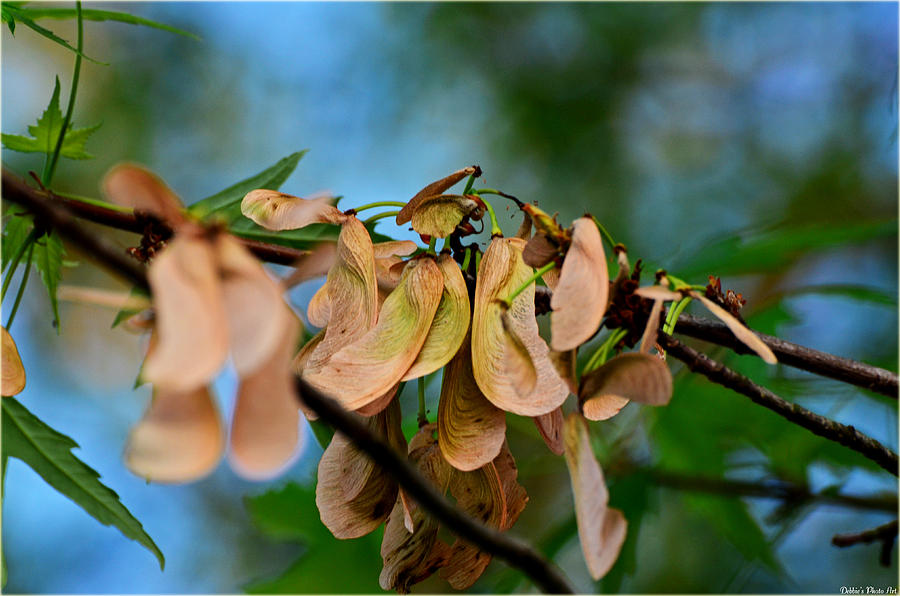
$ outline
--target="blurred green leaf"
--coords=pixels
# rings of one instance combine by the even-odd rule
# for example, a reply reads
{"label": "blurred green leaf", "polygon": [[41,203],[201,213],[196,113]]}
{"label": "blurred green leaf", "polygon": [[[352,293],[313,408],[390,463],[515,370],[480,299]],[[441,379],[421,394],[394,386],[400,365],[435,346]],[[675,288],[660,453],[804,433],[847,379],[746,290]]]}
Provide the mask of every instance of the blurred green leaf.
{"label": "blurred green leaf", "polygon": [[321,522],[315,502],[315,487],[289,483],[285,487],[244,500],[253,522],[263,533],[275,540],[300,542],[305,549],[299,559],[277,578],[257,581],[244,588],[251,594],[276,593],[310,594],[317,593],[383,593],[377,581],[383,564],[380,555],[381,529],[355,540],[337,540]]}
{"label": "blurred green leaf", "polygon": [[33,226],[33,218],[25,213],[21,208],[13,207],[5,211],[4,216],[8,217],[6,224],[3,230],[2,243],[0,246],[0,259],[2,259],[2,270],[5,271],[10,262],[26,240]]}
{"label": "blurred green leaf", "polygon": [[15,26],[15,22],[20,22],[37,33],[94,63],[104,65],[109,65],[101,62],[87,56],[51,31],[35,23],[30,13],[30,9],[21,4],[15,3],[3,2],[0,6],[0,13],[2,13],[2,20],[7,23],[12,33],[14,33]]}
{"label": "blurred green leaf", "polygon": [[[38,120],[36,125],[30,125],[27,130],[32,137],[2,133],[2,142],[5,147],[14,151],[43,153],[53,155],[63,124],[64,117],[59,107],[60,84],[57,76],[55,86],[49,105]],[[70,124],[62,144],[60,155],[72,159],[90,159],[94,157],[85,151],[85,145],[89,136],[99,128],[100,124],[90,127],[75,129]]]}
{"label": "blurred green leaf", "polygon": [[318,444],[324,449],[326,449],[330,443],[335,431],[331,426],[324,422],[318,419],[316,420],[310,420],[309,423]]}
{"label": "blurred green leaf", "polygon": [[[308,150],[303,150],[294,153],[280,160],[272,166],[251,177],[242,180],[217,193],[194,203],[188,207],[190,212],[201,217],[206,217],[213,213],[225,211],[228,207],[238,206],[237,213],[244,219],[240,213],[239,205],[244,196],[252,190],[260,188],[278,190],[296,168],[300,160]],[[223,214],[227,223],[231,224],[238,219],[234,215],[234,209]]]}
{"label": "blurred green leaf", "polygon": [[125,536],[141,544],[156,556],[162,570],[165,564],[164,556],[138,520],[122,504],[117,494],[99,481],[99,474],[72,454],[71,449],[79,447],[75,441],[51,428],[35,416],[13,397],[4,397],[0,402],[2,406],[2,421],[3,449],[5,456],[18,458],[28,465],[51,486],[71,500],[104,525],[113,525]]}
{"label": "blurred green leaf", "polygon": [[619,558],[604,578],[597,584],[602,593],[619,593],[625,576],[632,577],[639,568],[637,560],[637,543],[642,523],[649,512],[656,509],[653,499],[657,492],[649,474],[645,471],[638,471],[617,479],[609,485],[610,500],[609,506],[621,509],[628,524],[626,537]]}
{"label": "blurred green leaf", "polygon": [[[161,23],[127,13],[93,9],[82,9],[82,16],[83,20],[100,21],[113,21],[136,25],[140,25],[158,29],[185,36],[197,40],[202,39],[196,34]],[[18,12],[26,15],[33,20],[44,18],[64,20],[77,18],[77,11],[73,8],[50,8],[30,6],[26,8],[20,8]]]}
{"label": "blurred green leaf", "polygon": [[730,233],[726,237],[708,244],[690,256],[679,259],[677,266],[670,267],[672,271],[689,281],[699,279],[711,274],[719,276],[764,272],[783,268],[800,257],[813,252],[897,235],[897,221],[874,221],[845,223],[783,226],[761,232],[757,231],[743,234]]}
{"label": "blurred green leaf", "polygon": [[62,275],[61,271],[66,252],[61,239],[56,232],[52,231],[38,239],[35,243],[34,257],[33,261],[41,275],[42,280],[48,292],[54,317],[54,325],[59,333],[59,315],[57,295],[57,287]]}
{"label": "blurred green leaf", "polygon": [[833,296],[896,307],[897,303],[897,295],[886,292],[882,289],[866,286],[850,284],[824,284],[794,288],[772,295],[769,299],[775,299],[812,294],[827,296]]}

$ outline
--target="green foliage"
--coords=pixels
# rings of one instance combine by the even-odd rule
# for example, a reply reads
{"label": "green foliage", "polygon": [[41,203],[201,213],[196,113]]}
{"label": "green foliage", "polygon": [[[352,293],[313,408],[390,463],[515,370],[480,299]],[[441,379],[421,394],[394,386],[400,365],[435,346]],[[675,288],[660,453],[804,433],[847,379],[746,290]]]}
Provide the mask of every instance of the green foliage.
{"label": "green foliage", "polygon": [[[31,137],[2,133],[2,143],[6,148],[21,152],[34,152],[52,155],[54,151],[63,126],[64,118],[59,106],[60,83],[57,76],[53,93],[49,105],[35,124],[28,127],[28,131]],[[89,136],[98,129],[100,125],[77,129],[70,124],[67,131],[59,154],[70,159],[89,159],[94,157],[86,152],[85,145]]]}
{"label": "green foliage", "polygon": [[335,432],[331,426],[320,420],[311,420],[309,423],[315,438],[319,445],[324,449],[328,446]]}
{"label": "green foliage", "polygon": [[12,33],[15,34],[15,23],[20,22],[37,33],[75,53],[83,58],[95,63],[105,65],[105,63],[99,62],[87,56],[51,31],[35,23],[31,13],[31,9],[24,6],[25,2],[19,3],[3,2],[0,6],[0,15],[2,15],[2,22],[6,23]]}
{"label": "green foliage", "polygon": [[28,215],[20,208],[11,205],[4,213],[7,219],[3,232],[2,241],[2,245],[0,245],[0,259],[2,259],[2,270],[5,271],[17,252],[21,249],[33,227],[32,217]]}
{"label": "green foliage", "polygon": [[57,295],[57,289],[61,276],[61,271],[66,253],[61,238],[54,230],[35,241],[34,262],[41,275],[42,280],[48,292],[54,319],[54,325],[59,333],[59,315]]}
{"label": "green foliage", "polygon": [[[127,13],[94,9],[82,9],[82,16],[83,20],[98,21],[114,21],[128,24],[151,27],[198,40],[202,39],[196,34],[148,19]],[[32,20],[36,20],[44,18],[60,20],[74,19],[77,15],[76,9],[70,8],[56,8],[31,6],[16,9],[16,13],[25,15]]]}
{"label": "green foliage", "polygon": [[291,483],[281,488],[245,500],[246,506],[254,523],[260,531],[274,540],[296,542],[303,544],[303,555],[278,578],[256,581],[245,588],[248,593],[256,594],[273,593],[381,593],[378,580],[382,565],[380,550],[381,532],[375,532],[354,540],[336,540],[318,518],[314,487]]}
{"label": "green foliage", "polygon": [[879,239],[897,237],[897,221],[877,220],[847,223],[823,224],[801,224],[782,226],[767,231],[740,235],[730,233],[724,238],[706,244],[694,254],[680,260],[677,265],[671,264],[671,270],[687,280],[704,279],[710,274],[718,276],[768,272],[786,268],[802,256],[819,251]]}
{"label": "green foliage", "polygon": [[273,165],[257,174],[242,180],[225,189],[206,198],[196,202],[189,206],[189,210],[192,214],[204,217],[217,213],[226,217],[226,222],[230,224],[237,219],[232,217],[234,212],[229,209],[238,206],[238,214],[241,200],[250,191],[261,188],[278,190],[296,168],[300,160],[308,150],[301,150],[281,159]]}
{"label": "green foliage", "polygon": [[127,537],[141,544],[156,556],[162,569],[166,563],[163,554],[139,522],[120,501],[117,494],[99,481],[99,474],[72,454],[71,449],[79,447],[75,441],[51,428],[35,416],[13,397],[5,397],[0,402],[2,408],[3,456],[18,458],[28,465],[48,483],[104,525],[113,525]]}

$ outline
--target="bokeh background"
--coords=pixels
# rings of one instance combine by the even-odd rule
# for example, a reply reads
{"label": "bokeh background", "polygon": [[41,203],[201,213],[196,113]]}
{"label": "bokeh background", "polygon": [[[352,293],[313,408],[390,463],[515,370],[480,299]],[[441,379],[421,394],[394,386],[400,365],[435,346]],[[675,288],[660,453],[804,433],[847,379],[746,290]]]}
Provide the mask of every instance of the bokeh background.
{"label": "bokeh background", "polygon": [[[310,149],[282,190],[301,195],[326,188],[345,197],[344,205],[408,198],[427,183],[467,164],[481,164],[486,184],[538,203],[567,222],[589,209],[637,256],[699,284],[711,273],[748,298],[746,314],[754,328],[821,349],[897,370],[897,7],[896,3],[563,4],[200,3],[103,3],[200,34],[202,41],[122,24],[86,22],[86,53],[110,65],[84,63],[75,126],[104,123],[86,146],[96,160],[62,162],[54,183],[58,189],[96,197],[101,174],[121,159],[142,162],[161,174],[187,203],[211,194],[299,149]],[[11,593],[377,592],[379,534],[344,543],[330,538],[312,506],[313,471],[322,448],[308,437],[301,459],[283,478],[262,485],[240,481],[225,464],[202,482],[184,486],[149,485],[124,470],[119,457],[129,430],[149,400],[148,389],[131,390],[143,349],[137,337],[109,328],[115,313],[91,306],[63,304],[60,335],[52,328],[46,293],[34,276],[13,330],[29,377],[21,402],[80,445],[78,456],[101,473],[168,556],[164,573],[146,550],[90,518],[15,459],[9,464],[3,507],[3,541]],[[879,566],[877,545],[836,550],[829,538],[889,522],[892,515],[837,507],[779,507],[779,501],[723,498],[662,488],[641,470],[649,466],[719,478],[784,479],[858,495],[896,494],[896,480],[845,449],[828,443],[725,391],[680,372],[672,405],[658,411],[631,404],[614,420],[593,425],[598,454],[607,466],[613,504],[625,509],[631,527],[623,556],[606,581],[591,583],[580,555],[565,463],[547,452],[530,422],[510,418],[510,441],[532,501],[513,531],[555,558],[582,591],[667,592],[838,592],[841,586],[896,586],[897,550],[889,568]],[[861,429],[897,450],[897,401],[720,350],[712,353],[786,397]],[[58,74],[67,98],[73,55],[22,27],[2,33],[2,130],[21,135],[45,108]],[[125,288],[72,249],[63,282]],[[534,591],[501,563],[494,562],[473,592]],[[3,151],[4,166],[23,174],[42,165],[38,157]],[[216,383],[223,409],[230,407],[235,379],[226,371]],[[66,39],[75,40],[74,22],[41,21]],[[302,309],[319,281],[296,288],[291,299]],[[617,472],[623,450],[642,468]],[[434,578],[415,589],[443,592],[447,585]],[[410,234],[383,222],[378,231],[403,238]],[[518,225],[500,206],[505,229]],[[125,234],[114,237],[125,248],[134,240]]]}

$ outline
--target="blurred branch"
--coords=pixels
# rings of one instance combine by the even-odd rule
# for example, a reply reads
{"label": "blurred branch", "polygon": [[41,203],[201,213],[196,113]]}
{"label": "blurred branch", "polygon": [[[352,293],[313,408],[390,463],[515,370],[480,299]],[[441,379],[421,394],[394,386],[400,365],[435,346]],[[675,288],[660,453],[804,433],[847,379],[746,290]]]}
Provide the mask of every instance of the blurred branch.
{"label": "blurred branch", "polygon": [[870,530],[857,533],[843,534],[835,535],[832,539],[832,544],[838,547],[846,547],[861,544],[866,544],[874,542],[881,542],[882,544],[880,559],[881,566],[890,567],[891,563],[891,553],[898,534],[898,519]]}
{"label": "blurred branch", "polygon": [[484,551],[504,560],[511,566],[520,570],[534,581],[544,593],[574,593],[572,589],[556,567],[524,542],[490,528],[465,514],[442,495],[412,466],[406,458],[399,455],[388,445],[375,436],[366,426],[352,416],[336,401],[320,392],[297,376],[296,380],[302,401],[323,420],[348,437],[356,446],[394,478],[413,498],[450,531]]}
{"label": "blurred branch", "polygon": [[[822,352],[783,340],[776,337],[754,332],[774,352],[780,363],[804,370],[815,374],[851,384],[897,399],[898,395],[898,375],[886,370],[860,362]],[[683,313],[679,318],[675,328],[675,332],[726,347],[739,354],[755,354],[747,346],[737,339],[723,323],[689,315]]]}
{"label": "blurred branch", "polygon": [[[39,203],[51,203],[65,208],[70,215],[110,227],[140,234],[144,233],[149,217],[140,213],[128,213],[94,204],[60,196],[50,191],[34,189],[26,185],[21,179],[4,168],[2,175],[4,198],[27,207]],[[282,265],[293,265],[308,252],[284,246],[237,237],[244,246],[261,260]],[[161,231],[171,234],[171,229],[163,222],[156,220],[153,224]]]}
{"label": "blurred branch", "polygon": [[790,421],[818,435],[841,444],[863,455],[894,475],[898,475],[898,455],[876,440],[861,433],[853,427],[836,422],[783,399],[772,392],[702,353],[690,348],[671,336],[661,333],[657,336],[659,344],[665,348],[668,354],[684,362],[691,371],[704,375],[712,381],[748,397],[755,403],[771,410]]}

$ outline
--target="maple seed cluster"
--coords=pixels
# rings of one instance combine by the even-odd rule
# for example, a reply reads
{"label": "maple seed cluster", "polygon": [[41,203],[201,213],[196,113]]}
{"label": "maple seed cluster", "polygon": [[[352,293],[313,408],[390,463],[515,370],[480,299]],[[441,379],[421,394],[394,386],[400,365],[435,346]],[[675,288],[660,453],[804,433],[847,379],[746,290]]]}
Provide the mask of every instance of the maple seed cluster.
{"label": "maple seed cluster", "polygon": [[[210,473],[226,449],[223,428],[208,385],[230,356],[240,380],[229,439],[228,457],[235,471],[251,479],[271,478],[285,469],[297,454],[299,409],[311,420],[316,416],[299,401],[293,378],[297,374],[362,419],[385,442],[403,453],[440,492],[452,495],[465,513],[502,532],[512,527],[528,501],[506,440],[506,412],[531,418],[552,453],[565,456],[572,483],[580,542],[592,578],[599,579],[611,569],[625,540],[627,523],[621,511],[608,507],[609,496],[600,466],[592,450],[587,422],[612,418],[630,401],[659,407],[670,402],[673,380],[656,341],[664,302],[700,301],[767,362],[775,362],[773,353],[730,312],[741,296],[713,300],[683,282],[659,272],[656,285],[641,288],[622,245],[613,246],[618,273],[611,281],[599,221],[587,214],[565,228],[539,208],[492,189],[471,189],[481,169],[467,166],[425,187],[393,214],[398,225],[410,224],[429,245],[426,251],[410,241],[373,242],[369,227],[356,216],[366,207],[341,211],[327,195],[306,199],[267,189],[252,190],[241,200],[241,214],[268,230],[292,230],[319,223],[340,227],[338,239],[316,245],[284,280],[276,280],[223,226],[187,215],[175,194],[157,176],[134,164],[113,167],[102,184],[106,197],[163,221],[174,233],[139,256],[148,259],[152,308],[130,319],[130,327],[150,332],[149,348],[139,379],[153,385],[152,403],[129,437],[125,464],[137,474],[158,482],[186,482]],[[380,586],[403,593],[437,571],[456,590],[472,586],[490,562],[491,556],[461,539],[448,544],[439,534],[440,526],[394,480],[344,436],[336,432],[319,462],[316,501],[321,519],[337,539],[357,538],[385,525]],[[444,369],[436,420],[430,424],[420,403],[418,433],[406,444],[397,394],[404,383]],[[325,282],[307,305],[308,322],[321,329],[297,350],[302,323],[282,296],[290,285],[325,275]],[[516,236],[504,238],[485,193],[515,200],[524,218]],[[535,284],[540,278],[552,290],[549,344],[541,337],[535,312]],[[22,390],[24,373],[4,329],[4,393]],[[593,338],[603,323],[612,332],[577,374],[577,349]],[[489,213],[492,236],[486,250],[459,242]],[[636,322],[646,320],[637,352],[618,353],[637,342]],[[450,187],[468,178],[463,194],[447,194]],[[563,410],[569,394],[577,396],[576,407]],[[436,240],[445,239],[444,249],[435,252]]]}

